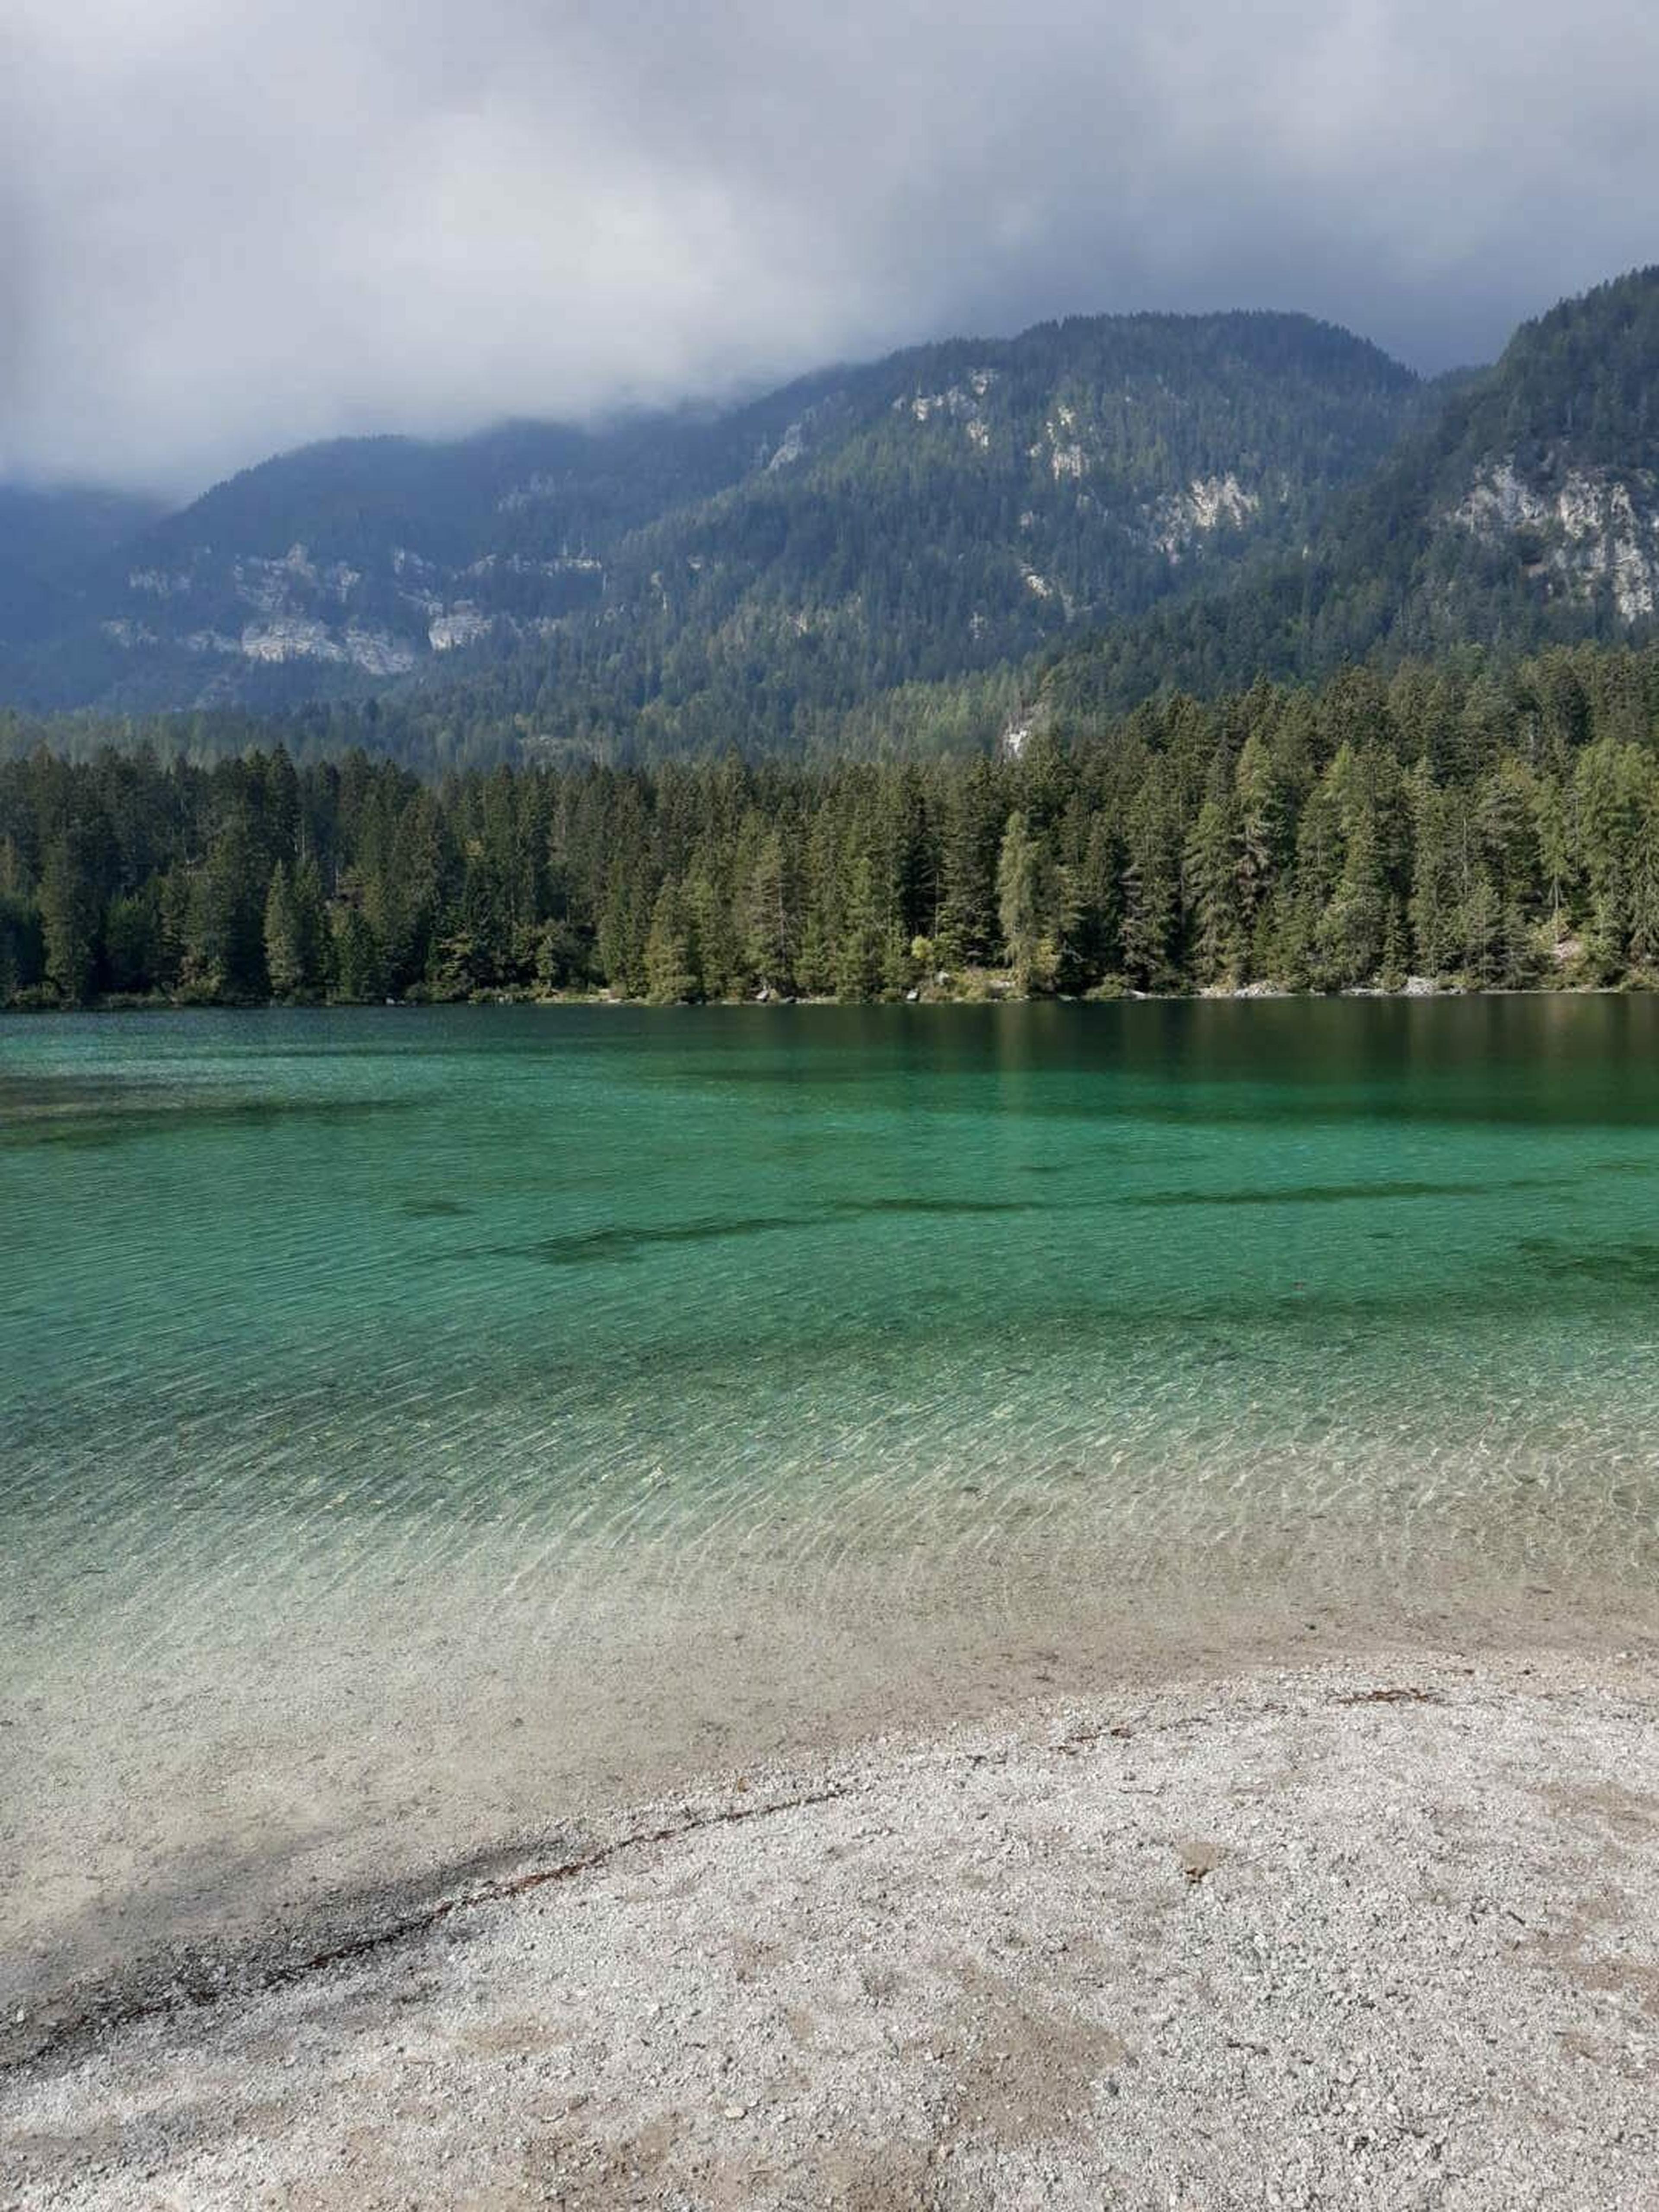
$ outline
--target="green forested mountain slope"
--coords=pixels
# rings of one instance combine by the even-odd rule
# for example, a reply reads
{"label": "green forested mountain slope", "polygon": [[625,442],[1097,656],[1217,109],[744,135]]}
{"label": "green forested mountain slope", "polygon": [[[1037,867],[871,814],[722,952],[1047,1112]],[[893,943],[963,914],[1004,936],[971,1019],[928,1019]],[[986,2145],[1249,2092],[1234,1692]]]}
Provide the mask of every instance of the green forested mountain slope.
{"label": "green forested mountain slope", "polygon": [[1659,611],[1659,270],[1649,269],[1605,284],[1522,326],[1491,371],[1455,380],[1368,480],[1331,504],[1304,557],[1264,562],[1224,589],[1139,623],[1103,630],[1055,659],[1045,688],[1057,706],[1072,714],[1121,705],[1165,685],[1206,691],[1268,676],[1316,678],[1350,660],[1444,655],[1474,644],[1501,654],[1577,639],[1618,640],[1650,635]]}
{"label": "green forested mountain slope", "polygon": [[0,700],[28,708],[185,712],[185,742],[210,752],[234,742],[240,713],[283,710],[283,738],[301,758],[361,741],[426,770],[510,758],[634,760],[769,748],[814,757],[975,748],[1021,726],[1079,728],[1159,693],[1212,694],[1255,679],[1317,681],[1349,662],[1512,657],[1555,642],[1642,641],[1659,621],[1659,271],[1626,276],[1523,325],[1495,367],[1424,383],[1349,334],[1295,315],[1135,316],[1051,323],[1009,341],[953,341],[817,375],[723,415],[645,417],[594,431],[521,423],[447,446],[393,439],[345,441],[265,462],[166,519],[100,533],[13,521],[0,560]]}
{"label": "green forested mountain slope", "polygon": [[1076,623],[1121,622],[1231,571],[1253,550],[1299,544],[1334,490],[1362,477],[1394,441],[1415,403],[1415,379],[1364,342],[1301,316],[1255,314],[1073,319],[1004,341],[953,341],[813,378],[718,418],[656,417],[595,433],[521,424],[449,447],[379,439],[321,446],[250,470],[83,569],[73,602],[0,636],[0,693],[21,705],[186,708],[380,692],[426,677],[460,690],[462,716],[517,717],[538,736],[605,749],[696,750],[730,741],[795,744],[896,686],[1013,666]]}

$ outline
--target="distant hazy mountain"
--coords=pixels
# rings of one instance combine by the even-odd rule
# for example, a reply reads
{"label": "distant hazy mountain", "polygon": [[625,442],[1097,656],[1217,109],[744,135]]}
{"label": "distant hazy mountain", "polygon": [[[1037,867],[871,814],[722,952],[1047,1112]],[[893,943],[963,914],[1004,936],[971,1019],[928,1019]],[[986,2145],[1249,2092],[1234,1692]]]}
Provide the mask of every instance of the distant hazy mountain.
{"label": "distant hazy mountain", "polygon": [[0,651],[13,641],[38,640],[85,622],[86,610],[78,599],[112,550],[136,538],[163,512],[159,502],[110,492],[79,489],[40,489],[0,485]]}
{"label": "distant hazy mountain", "polygon": [[0,620],[0,691],[19,703],[151,706],[283,702],[463,673],[502,710],[528,714],[550,734],[620,741],[643,714],[665,744],[790,738],[802,714],[836,713],[895,685],[1017,663],[1073,624],[1121,622],[1231,574],[1249,554],[1299,545],[1334,492],[1361,477],[1390,448],[1414,406],[1416,380],[1371,345],[1301,316],[1086,319],[1038,327],[1012,341],[952,342],[819,375],[717,418],[653,417],[596,433],[525,424],[445,446],[397,439],[337,441],[269,461],[81,562],[71,590],[9,602]]}

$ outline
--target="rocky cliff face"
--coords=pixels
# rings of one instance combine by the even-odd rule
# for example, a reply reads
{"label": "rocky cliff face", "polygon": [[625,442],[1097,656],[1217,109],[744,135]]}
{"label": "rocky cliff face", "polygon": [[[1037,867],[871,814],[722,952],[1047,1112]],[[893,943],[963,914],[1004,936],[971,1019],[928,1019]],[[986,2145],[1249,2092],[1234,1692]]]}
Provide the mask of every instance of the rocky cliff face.
{"label": "rocky cliff face", "polygon": [[[279,560],[250,555],[233,558],[227,568],[204,546],[179,567],[131,567],[125,576],[126,610],[101,622],[104,636],[126,651],[141,651],[166,643],[205,660],[230,659],[269,665],[296,660],[353,667],[376,678],[406,674],[416,664],[420,647],[416,635],[374,620],[365,606],[364,573],[343,560],[314,559],[306,544],[295,542]],[[413,609],[426,605],[420,593],[400,593]],[[442,619],[441,602],[432,621]]]}
{"label": "rocky cliff face", "polygon": [[[114,592],[119,610],[102,617],[100,629],[111,645],[137,654],[166,647],[205,662],[304,663],[354,670],[387,679],[409,673],[428,657],[477,644],[496,628],[528,635],[544,627],[573,593],[598,596],[605,582],[604,562],[583,553],[543,559],[493,552],[460,566],[447,566],[394,544],[358,566],[297,541],[279,559],[246,554],[223,560],[210,544],[191,547],[173,565],[131,565]],[[538,489],[527,484],[501,509],[510,514],[535,505]]]}
{"label": "rocky cliff face", "polygon": [[1182,492],[1160,499],[1152,510],[1149,523],[1149,543],[1173,562],[1178,562],[1193,543],[1222,528],[1247,529],[1261,511],[1264,492],[1246,489],[1231,470],[1224,476],[1194,477]]}
{"label": "rocky cliff face", "polygon": [[1514,544],[1529,576],[1553,592],[1585,604],[1607,592],[1622,620],[1632,624],[1652,617],[1659,602],[1659,479],[1649,470],[1622,472],[1575,465],[1564,455],[1555,453],[1528,471],[1510,455],[1480,471],[1445,520],[1488,545]]}

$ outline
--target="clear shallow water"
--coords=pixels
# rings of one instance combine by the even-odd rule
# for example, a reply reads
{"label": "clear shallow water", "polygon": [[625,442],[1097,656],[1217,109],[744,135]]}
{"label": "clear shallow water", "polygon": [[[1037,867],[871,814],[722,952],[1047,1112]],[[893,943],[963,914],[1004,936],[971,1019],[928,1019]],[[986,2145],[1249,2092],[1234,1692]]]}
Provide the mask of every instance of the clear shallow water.
{"label": "clear shallow water", "polygon": [[994,1546],[1004,1516],[1087,1550],[1067,1571],[1133,1571],[1161,1546],[1241,1547],[1308,1512],[1341,1516],[1387,1564],[1477,1536],[1489,1571],[1520,1571],[1562,1540],[1606,1571],[1652,1567],[1659,1462],[1659,1024],[1650,1000],[643,1012],[575,1009],[185,1016],[9,1024],[0,1033],[0,1515],[40,1601],[120,1616],[123,1635],[221,1635],[252,1607],[290,1617],[389,1564],[434,1573],[483,1544],[507,1554],[516,1584],[557,1572],[562,1555],[658,1547],[671,1578],[758,1539],[816,1578],[846,1557],[923,1548],[915,1575],[948,1579],[952,1550]]}
{"label": "clear shallow water", "polygon": [[454,1699],[453,1672],[540,1655],[589,1730],[604,1717],[595,1623],[624,1624],[641,1662],[681,1675],[751,1605],[878,1646],[938,1617],[993,1635],[1125,1607],[1149,1589],[1176,1610],[1236,1586],[1304,1606],[1339,1588],[1379,1607],[1515,1602],[1577,1580],[1646,1601],[1659,1560],[1659,1005],[1650,999],[788,1010],[477,1009],[83,1018],[0,1024],[0,1683],[42,1735],[191,1728],[191,1686],[252,1680],[301,1705],[319,1653],[339,1685],[452,1616],[465,1633],[409,1657],[416,1692]]}

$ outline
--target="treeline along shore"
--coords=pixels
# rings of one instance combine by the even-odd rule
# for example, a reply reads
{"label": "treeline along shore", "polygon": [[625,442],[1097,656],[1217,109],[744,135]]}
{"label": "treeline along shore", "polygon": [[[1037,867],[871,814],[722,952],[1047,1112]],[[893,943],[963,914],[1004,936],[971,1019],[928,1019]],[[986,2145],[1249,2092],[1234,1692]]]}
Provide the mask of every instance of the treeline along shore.
{"label": "treeline along shore", "polygon": [[77,761],[43,743],[0,765],[0,1003],[31,1008],[154,998],[195,1005],[600,993],[656,1000],[1234,989],[1399,989],[1416,977],[1448,988],[1613,987],[1659,982],[1659,652],[1575,647],[1492,669],[1346,669],[1316,690],[1267,684],[1206,703],[1180,696],[1093,723],[1051,717],[996,756],[809,764],[767,759],[645,768],[507,766],[428,781],[365,751],[299,768],[280,743],[206,764],[164,756],[143,733]]}

